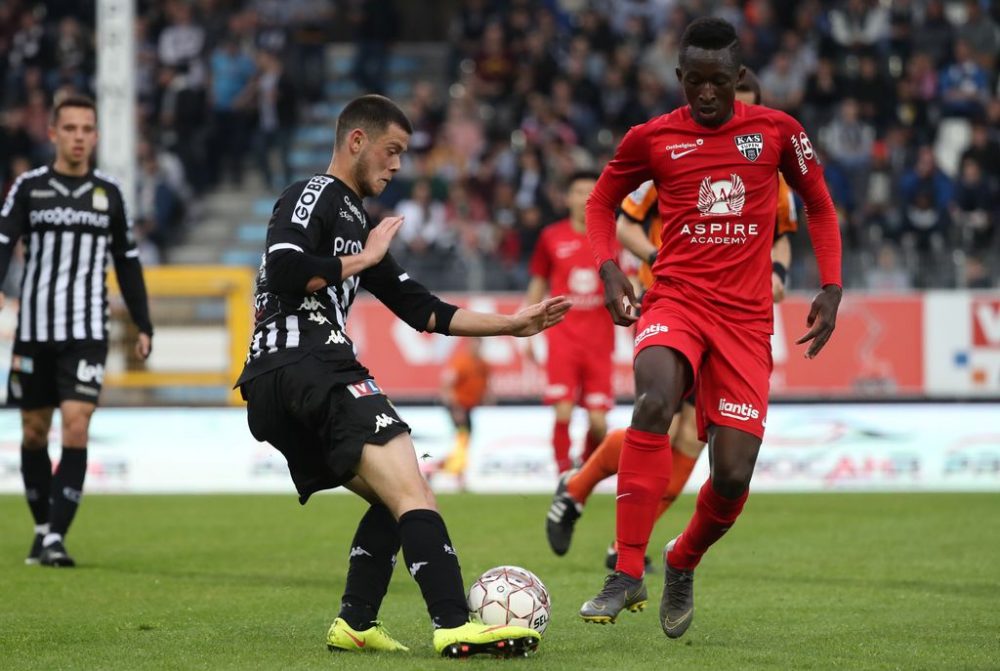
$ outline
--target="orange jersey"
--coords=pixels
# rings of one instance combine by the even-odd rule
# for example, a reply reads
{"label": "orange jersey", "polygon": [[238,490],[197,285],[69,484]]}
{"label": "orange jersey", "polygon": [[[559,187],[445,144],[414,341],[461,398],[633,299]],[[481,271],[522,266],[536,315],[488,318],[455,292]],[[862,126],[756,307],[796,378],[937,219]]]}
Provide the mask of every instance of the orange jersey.
{"label": "orange jersey", "polygon": [[486,394],[490,372],[489,367],[481,358],[474,356],[467,351],[463,350],[456,353],[449,362],[446,375],[453,393],[455,403],[465,409],[470,409],[481,404]]}
{"label": "orange jersey", "polygon": [[[637,223],[641,223],[646,230],[648,238],[657,249],[661,247],[662,223],[656,208],[658,197],[652,179],[642,184],[622,201],[621,210],[628,218]],[[795,233],[798,228],[798,222],[793,193],[782,175],[777,172],[778,186],[778,202],[776,218],[775,239],[787,234]],[[653,274],[648,263],[642,262],[638,274],[640,283],[647,289],[653,285]]]}

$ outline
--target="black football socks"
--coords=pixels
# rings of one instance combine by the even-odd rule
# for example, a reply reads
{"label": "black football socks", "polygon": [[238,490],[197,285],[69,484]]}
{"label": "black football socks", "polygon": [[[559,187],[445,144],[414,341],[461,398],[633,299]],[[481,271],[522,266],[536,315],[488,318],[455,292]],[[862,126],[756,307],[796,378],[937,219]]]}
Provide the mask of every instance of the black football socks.
{"label": "black football socks", "polygon": [[380,504],[370,507],[360,521],[350,548],[349,567],[339,617],[343,618],[354,630],[361,631],[370,628],[377,617],[381,603],[387,591],[400,547],[400,536],[399,525],[386,507]]}
{"label": "black football socks", "polygon": [[458,559],[449,537],[445,524],[438,512],[427,509],[419,509],[406,512],[399,518],[399,530],[403,553],[407,568],[419,586],[435,628],[452,628],[461,626],[469,621],[469,613]]}
{"label": "black football socks", "polygon": [[87,448],[64,447],[61,459],[52,481],[50,521],[50,529],[46,539],[46,545],[65,536],[77,511],[82,496],[87,464]]}
{"label": "black football socks", "polygon": [[49,522],[50,504],[50,495],[52,479],[52,465],[48,452],[47,446],[37,449],[29,449],[22,445],[21,450],[21,471],[25,488],[26,499],[34,520],[37,533],[45,533]]}

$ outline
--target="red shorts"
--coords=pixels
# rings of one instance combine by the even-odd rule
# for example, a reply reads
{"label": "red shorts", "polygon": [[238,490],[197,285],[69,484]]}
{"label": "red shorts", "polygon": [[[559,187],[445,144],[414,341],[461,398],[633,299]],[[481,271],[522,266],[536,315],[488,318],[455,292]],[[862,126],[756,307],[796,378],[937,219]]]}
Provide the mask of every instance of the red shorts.
{"label": "red shorts", "polygon": [[614,404],[612,392],[613,348],[603,351],[589,350],[577,343],[571,343],[550,338],[548,342],[548,356],[546,365],[547,381],[543,399],[546,404],[553,404],[563,401],[568,401],[590,410],[610,410]]}
{"label": "red shorts", "polygon": [[704,302],[671,286],[657,284],[646,293],[636,331],[634,357],[647,347],[660,346],[672,348],[682,354],[690,364],[694,374],[699,440],[706,441],[707,427],[714,425],[736,428],[762,438],[766,424],[770,375],[772,368],[770,333],[746,328],[729,320]]}

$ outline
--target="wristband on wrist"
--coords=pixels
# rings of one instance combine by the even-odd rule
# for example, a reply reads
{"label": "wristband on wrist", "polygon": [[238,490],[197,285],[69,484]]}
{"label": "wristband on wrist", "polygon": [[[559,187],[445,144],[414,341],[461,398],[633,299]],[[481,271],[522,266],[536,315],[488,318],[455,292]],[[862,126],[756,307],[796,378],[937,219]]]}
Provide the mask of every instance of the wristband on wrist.
{"label": "wristband on wrist", "polygon": [[657,259],[658,254],[655,250],[647,257],[646,262],[651,268]]}
{"label": "wristband on wrist", "polygon": [[777,274],[783,285],[786,281],[787,269],[784,265],[779,262],[772,262],[772,271]]}

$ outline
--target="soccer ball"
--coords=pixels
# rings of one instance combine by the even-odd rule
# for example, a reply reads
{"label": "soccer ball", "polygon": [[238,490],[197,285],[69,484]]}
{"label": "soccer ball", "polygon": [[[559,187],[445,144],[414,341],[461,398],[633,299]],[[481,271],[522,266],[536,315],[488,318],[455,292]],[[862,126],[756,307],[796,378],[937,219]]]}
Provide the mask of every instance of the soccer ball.
{"label": "soccer ball", "polygon": [[531,628],[541,634],[546,630],[551,614],[551,602],[547,589],[537,576],[523,568],[512,566],[500,566],[484,572],[470,588],[467,599],[470,612],[483,623],[489,625],[513,625]]}

